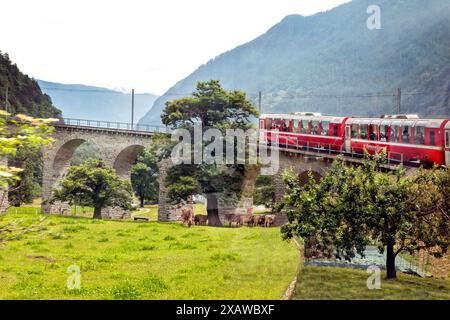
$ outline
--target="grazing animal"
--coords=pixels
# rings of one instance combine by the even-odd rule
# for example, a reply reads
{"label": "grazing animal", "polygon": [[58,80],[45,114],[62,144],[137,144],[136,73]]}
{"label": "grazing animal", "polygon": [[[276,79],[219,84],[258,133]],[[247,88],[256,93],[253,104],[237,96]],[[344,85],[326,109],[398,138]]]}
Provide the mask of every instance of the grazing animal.
{"label": "grazing animal", "polygon": [[227,221],[227,223],[228,221],[230,228],[232,223],[233,217],[235,215],[231,214],[225,214],[225,221]]}
{"label": "grazing animal", "polygon": [[257,226],[261,226],[261,227],[265,225],[265,215],[257,215],[256,217],[255,215],[254,221],[254,225]]}
{"label": "grazing animal", "polygon": [[195,225],[206,225],[207,223],[207,215],[195,215],[194,220]]}
{"label": "grazing animal", "polygon": [[265,218],[265,227],[271,227],[273,224],[275,220],[276,216],[274,215],[266,215]]}
{"label": "grazing animal", "polygon": [[194,214],[192,209],[185,207],[184,206],[181,210],[181,218],[184,224],[188,226],[190,228],[194,222]]}
{"label": "grazing animal", "polygon": [[233,214],[232,217],[230,224],[231,227],[233,224],[234,223],[236,227],[240,227],[242,225],[241,216],[239,215]]}
{"label": "grazing animal", "polygon": [[255,218],[252,214],[248,214],[245,216],[241,216],[241,225],[248,225],[246,226],[250,227],[254,226],[254,218]]}

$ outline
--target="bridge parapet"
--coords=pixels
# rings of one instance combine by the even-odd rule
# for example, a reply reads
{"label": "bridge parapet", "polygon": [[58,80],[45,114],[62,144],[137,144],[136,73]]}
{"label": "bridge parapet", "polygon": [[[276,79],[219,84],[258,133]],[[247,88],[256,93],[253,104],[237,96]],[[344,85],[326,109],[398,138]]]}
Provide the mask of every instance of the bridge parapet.
{"label": "bridge parapet", "polygon": [[78,130],[88,129],[95,130],[102,130],[119,133],[120,132],[125,132],[144,135],[147,134],[163,133],[167,134],[170,133],[170,129],[168,127],[155,125],[138,124],[134,124],[123,122],[114,122],[98,120],[77,119],[69,118],[64,118],[55,124],[55,127],[60,128],[70,128]]}

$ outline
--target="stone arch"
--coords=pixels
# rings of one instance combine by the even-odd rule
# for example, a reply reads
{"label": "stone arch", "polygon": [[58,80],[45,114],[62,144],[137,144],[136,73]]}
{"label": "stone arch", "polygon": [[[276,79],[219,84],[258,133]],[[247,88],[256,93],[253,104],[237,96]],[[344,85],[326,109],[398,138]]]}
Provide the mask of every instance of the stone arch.
{"label": "stone arch", "polygon": [[114,161],[113,166],[119,176],[125,178],[129,178],[130,171],[133,164],[139,155],[145,148],[145,147],[139,144],[134,144],[136,145],[131,145],[126,147],[119,152]]}
{"label": "stone arch", "polygon": [[[69,212],[68,204],[51,201],[54,188],[57,187],[67,172],[77,148],[85,142],[89,142],[95,145],[98,152],[98,158],[102,160],[106,165],[114,168],[118,175],[126,179],[130,179],[130,169],[140,152],[146,147],[152,144],[152,134],[146,133],[123,132],[119,130],[114,130],[102,128],[92,128],[69,126],[57,126],[53,137],[55,141],[54,145],[43,147],[44,164],[42,194],[42,212],[47,213],[56,213]],[[117,208],[106,208],[102,211],[102,215],[106,218],[114,218],[121,219],[130,215],[128,213]]]}
{"label": "stone arch", "polygon": [[[70,165],[74,155],[77,149],[83,144],[88,142],[96,146],[96,150],[101,151],[97,143],[91,139],[87,139],[78,137],[67,141],[57,148],[53,158],[52,165],[52,171],[61,174],[63,174]],[[99,151],[99,156],[101,154]]]}
{"label": "stone arch", "polygon": [[71,160],[73,156],[75,151],[79,146],[88,141],[84,139],[75,138],[66,142],[58,148],[54,157],[52,167],[53,171],[60,171],[69,166]]}

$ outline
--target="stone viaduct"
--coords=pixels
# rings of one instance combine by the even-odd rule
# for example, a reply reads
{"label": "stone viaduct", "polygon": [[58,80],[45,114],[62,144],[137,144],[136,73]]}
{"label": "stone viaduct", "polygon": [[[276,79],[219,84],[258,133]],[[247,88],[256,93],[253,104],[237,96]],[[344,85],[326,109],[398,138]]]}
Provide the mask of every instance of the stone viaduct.
{"label": "stone viaduct", "polygon": [[[51,213],[70,214],[70,206],[65,203],[50,203],[53,189],[57,187],[67,172],[72,158],[76,149],[82,144],[89,141],[97,146],[99,158],[103,160],[105,164],[114,168],[119,176],[125,179],[129,179],[131,166],[142,151],[153,143],[153,137],[156,132],[167,132],[165,128],[152,127],[140,128],[136,125],[131,130],[129,124],[121,124],[96,121],[89,121],[81,124],[79,120],[75,123],[67,121],[56,124],[53,136],[55,140],[51,147],[42,148],[44,161],[43,176],[42,213]],[[307,179],[307,173],[311,170],[316,177],[322,177],[337,155],[324,153],[308,152],[301,150],[289,150],[277,148],[280,153],[279,158],[279,172],[273,176],[275,187],[276,198],[280,200],[284,193],[284,186],[282,180],[282,172],[288,168],[293,168],[301,179]],[[168,204],[164,185],[165,173],[170,164],[170,159],[160,163],[160,183],[158,217],[158,221],[172,221],[178,219],[179,212]],[[253,205],[251,196],[247,198],[243,198],[237,205],[231,205],[224,203],[219,203],[219,215],[230,213],[245,214]],[[118,208],[107,208],[101,211],[104,218],[121,219],[130,217],[130,213]],[[251,195],[255,180],[259,173],[252,170],[245,182],[246,194]],[[7,204],[6,192],[0,192],[0,207],[6,208]],[[353,163],[361,162],[361,159],[347,158],[346,160]]]}
{"label": "stone viaduct", "polygon": [[[67,214],[71,211],[69,205],[65,203],[56,203],[50,204],[48,200],[52,198],[52,190],[57,187],[67,172],[72,158],[76,149],[85,142],[91,142],[97,146],[99,158],[103,160],[105,164],[114,168],[119,176],[129,180],[131,167],[138,156],[145,148],[152,145],[155,131],[161,131],[161,128],[147,128],[143,130],[131,130],[129,128],[93,121],[89,123],[60,123],[55,125],[54,142],[50,147],[43,148],[44,165],[43,178],[42,213],[54,213]],[[307,156],[299,154],[280,152],[280,170],[274,177],[277,198],[281,198],[284,191],[281,175],[285,168],[293,167],[300,174],[306,174],[310,170],[320,176],[323,175],[330,163],[330,159],[313,155]],[[160,189],[158,215],[158,221],[169,221],[178,219],[176,212],[166,201],[166,191],[163,182],[165,178],[165,173],[170,164],[170,159],[160,164]],[[239,213],[244,214],[252,204],[251,200],[244,198],[235,208],[224,203],[219,203],[219,213],[223,214],[230,213]],[[127,218],[130,214],[118,208],[109,208],[102,210],[103,217],[117,219]],[[253,169],[247,182],[247,194],[251,193],[256,175]]]}
{"label": "stone viaduct", "polygon": [[[44,161],[43,176],[42,213],[64,213],[71,208],[66,203],[57,203],[51,204],[47,201],[52,197],[52,190],[57,187],[59,183],[67,172],[73,155],[76,149],[85,142],[91,142],[97,146],[98,153],[99,158],[103,160],[105,164],[114,168],[119,176],[123,178],[129,178],[131,167],[137,157],[144,149],[152,144],[152,132],[142,132],[127,130],[58,124],[52,138],[56,141],[49,147],[43,148],[43,155]],[[107,218],[122,218],[128,214],[117,208],[107,208],[102,214]]]}

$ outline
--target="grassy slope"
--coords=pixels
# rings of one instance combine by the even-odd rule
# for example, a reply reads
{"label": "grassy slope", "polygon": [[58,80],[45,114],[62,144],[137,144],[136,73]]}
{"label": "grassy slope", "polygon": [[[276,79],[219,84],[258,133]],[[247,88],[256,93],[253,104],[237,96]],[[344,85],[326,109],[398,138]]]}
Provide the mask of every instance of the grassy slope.
{"label": "grassy slope", "polygon": [[413,276],[402,274],[398,274],[398,279],[394,280],[387,280],[382,278],[381,286],[382,290],[368,290],[366,283],[369,275],[363,270],[359,270],[344,268],[320,267],[313,267],[309,266],[303,268],[299,276],[296,294],[294,299],[310,299],[314,300],[333,299],[339,300],[358,299],[412,300],[443,299],[450,300],[450,280],[430,279],[424,279]]}
{"label": "grassy slope", "polygon": [[[0,248],[0,299],[279,299],[296,272],[298,255],[294,245],[281,241],[279,229],[249,228],[236,229],[200,227],[188,229],[179,224],[171,224],[99,221],[83,218],[48,216],[47,221],[47,230],[41,235],[27,235]],[[67,268],[72,265],[81,267],[82,288],[79,292],[66,290]],[[5,216],[6,222],[17,219],[34,220],[40,216],[31,213],[21,214],[10,213]]]}

